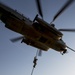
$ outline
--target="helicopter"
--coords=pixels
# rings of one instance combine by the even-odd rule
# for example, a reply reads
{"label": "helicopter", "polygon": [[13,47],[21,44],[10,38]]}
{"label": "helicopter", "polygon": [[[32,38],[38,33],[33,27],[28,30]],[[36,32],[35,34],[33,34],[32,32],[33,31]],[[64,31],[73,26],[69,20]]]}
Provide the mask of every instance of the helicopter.
{"label": "helicopter", "polygon": [[60,14],[71,5],[74,1],[75,0],[68,0],[64,5],[56,14],[51,22],[52,23],[47,23],[43,18],[43,14],[41,6],[41,4],[40,0],[36,0],[36,3],[39,15],[42,16],[40,17],[42,18],[38,17],[38,13],[35,17],[34,20],[31,20],[23,15],[24,14],[20,14],[17,10],[15,10],[6,5],[1,2],[0,3],[0,19],[5,25],[5,27],[13,31],[21,34],[22,36],[11,39],[12,42],[16,42],[20,40],[22,40],[21,43],[24,43],[30,46],[32,46],[40,50],[41,51],[48,51],[50,48],[61,53],[62,55],[66,53],[67,53],[67,49],[69,49],[75,52],[75,50],[74,50],[66,45],[66,43],[62,40],[63,34],[61,31],[69,31],[73,32],[71,31],[75,32],[75,30],[73,29],[59,29],[55,28],[55,25],[53,23]]}

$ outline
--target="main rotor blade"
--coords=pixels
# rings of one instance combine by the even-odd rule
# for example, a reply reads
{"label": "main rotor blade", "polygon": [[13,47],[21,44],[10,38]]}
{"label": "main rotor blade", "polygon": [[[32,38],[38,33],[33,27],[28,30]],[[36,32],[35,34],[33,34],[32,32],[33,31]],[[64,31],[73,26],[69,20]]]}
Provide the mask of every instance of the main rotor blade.
{"label": "main rotor blade", "polygon": [[36,3],[38,11],[41,17],[43,18],[42,7],[41,9],[41,4],[40,0],[36,0]]}
{"label": "main rotor blade", "polygon": [[74,52],[75,52],[75,50],[74,50],[71,48],[67,46],[66,45],[67,48]]}
{"label": "main rotor blade", "polygon": [[75,29],[59,29],[59,31],[63,31],[70,32],[75,32]]}
{"label": "main rotor blade", "polygon": [[13,43],[18,41],[24,38],[24,36],[19,36],[21,37],[18,37],[10,39],[12,41],[10,42],[14,42]]}
{"label": "main rotor blade", "polygon": [[72,4],[74,0],[67,0],[69,1],[65,3],[63,7],[59,10],[57,14],[54,16],[53,21],[59,16],[62,12]]}

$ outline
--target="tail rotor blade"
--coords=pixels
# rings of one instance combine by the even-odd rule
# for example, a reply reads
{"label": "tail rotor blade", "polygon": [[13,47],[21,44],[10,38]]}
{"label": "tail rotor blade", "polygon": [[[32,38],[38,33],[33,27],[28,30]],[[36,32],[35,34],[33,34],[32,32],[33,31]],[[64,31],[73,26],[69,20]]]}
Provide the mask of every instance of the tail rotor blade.
{"label": "tail rotor blade", "polygon": [[68,2],[66,2],[66,3],[58,12],[55,16],[54,15],[53,21],[66,9],[72,4],[74,0],[68,0]]}

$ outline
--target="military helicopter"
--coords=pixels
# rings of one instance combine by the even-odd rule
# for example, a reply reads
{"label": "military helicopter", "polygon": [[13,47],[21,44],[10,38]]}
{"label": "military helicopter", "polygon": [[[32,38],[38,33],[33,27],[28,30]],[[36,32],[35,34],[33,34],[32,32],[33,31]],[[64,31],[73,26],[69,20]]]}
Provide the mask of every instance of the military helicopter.
{"label": "military helicopter", "polygon": [[43,19],[43,15],[42,11],[41,4],[40,0],[36,0],[36,3],[39,14],[41,17],[41,18],[36,15],[37,16],[33,19],[35,20],[31,20],[18,12],[18,11],[13,9],[6,5],[1,2],[0,3],[0,19],[5,25],[5,27],[9,29],[18,33],[22,34],[24,36],[18,37],[11,39],[12,42],[16,42],[20,40],[22,40],[21,43],[24,43],[30,46],[32,46],[38,49],[40,49],[40,51],[48,51],[50,47],[51,48],[54,49],[54,50],[60,52],[63,56],[63,54],[67,53],[67,48],[68,48],[73,51],[75,52],[75,50],[72,49],[66,45],[66,44],[62,39],[63,33],[62,35],[61,31],[74,31],[75,33],[75,30],[73,29],[56,29],[54,24],[53,23],[60,14],[74,2],[74,0],[68,0],[64,5],[58,12],[54,17],[51,23],[50,24],[48,23],[44,20]]}

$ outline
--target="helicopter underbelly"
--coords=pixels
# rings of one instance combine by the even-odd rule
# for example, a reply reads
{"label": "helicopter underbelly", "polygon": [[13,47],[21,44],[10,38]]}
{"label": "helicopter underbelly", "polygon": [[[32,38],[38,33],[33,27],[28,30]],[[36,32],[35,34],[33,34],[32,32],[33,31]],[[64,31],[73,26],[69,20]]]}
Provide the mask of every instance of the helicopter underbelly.
{"label": "helicopter underbelly", "polygon": [[[22,21],[17,19],[13,17],[8,17],[5,19],[2,18],[2,19],[5,23],[6,25],[5,26],[10,29],[21,34],[30,39],[32,42],[30,45],[39,49],[41,49],[45,51],[46,51],[50,48],[55,49],[57,51],[62,51],[63,48],[64,50],[64,45],[59,42],[56,42],[56,39],[57,41],[59,37],[54,35],[53,33],[45,31],[47,32],[43,33],[39,32],[36,30],[31,26]],[[33,40],[31,40],[31,39],[32,39]],[[26,43],[26,42],[25,41],[25,43]],[[34,45],[34,43],[35,43],[35,44]]]}
{"label": "helicopter underbelly", "polygon": [[[47,51],[50,48],[57,50],[57,51],[61,51],[64,46],[63,44],[56,42],[57,39],[60,37],[56,36],[54,34],[50,32],[47,32],[47,31],[44,33],[39,32],[33,28],[33,27],[27,24],[25,24],[26,23],[18,19],[13,17],[6,17],[6,19],[3,18],[2,19],[5,22],[6,25],[5,25],[8,28],[25,36],[25,37],[28,37],[29,39],[35,40],[33,41],[34,43],[31,43],[31,46],[44,50],[44,51]],[[35,43],[35,44],[34,44]]]}
{"label": "helicopter underbelly", "polygon": [[[12,30],[21,34],[25,36],[25,38],[29,39],[31,42],[25,41],[24,40],[25,43],[42,50],[46,51],[50,48],[51,48],[57,51],[63,51],[61,50],[65,48],[65,45],[60,42],[56,41],[59,39],[56,39],[55,35],[53,35],[50,31],[47,36],[46,32],[45,34],[44,34],[35,30],[32,26],[29,25],[29,26],[24,23],[23,23],[20,21],[16,19],[16,20],[12,18],[8,19],[7,20],[6,25],[7,23],[6,27]],[[58,36],[57,38],[59,38]],[[8,22],[8,20],[9,20],[9,21]],[[28,42],[29,43],[27,43],[27,42]],[[31,44],[30,45],[30,43],[31,43]]]}
{"label": "helicopter underbelly", "polygon": [[[65,46],[63,44],[56,42],[62,35],[61,36],[57,35],[59,34],[57,33],[52,30],[51,30],[47,27],[45,27],[40,24],[37,25],[37,27],[33,27],[37,24],[32,25],[32,22],[28,22],[28,20],[24,21],[25,20],[21,20],[10,14],[9,16],[7,12],[7,14],[2,14],[0,11],[0,16],[1,20],[5,23],[5,27],[7,27],[9,29],[19,33],[25,36],[26,38],[27,36],[27,40],[28,39],[32,42],[28,42],[32,44],[29,44],[32,46],[43,50],[46,51],[50,48],[54,49],[58,51],[59,51]],[[23,42],[27,43],[27,41],[25,41]],[[41,26],[43,27],[40,27]]]}

